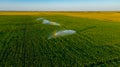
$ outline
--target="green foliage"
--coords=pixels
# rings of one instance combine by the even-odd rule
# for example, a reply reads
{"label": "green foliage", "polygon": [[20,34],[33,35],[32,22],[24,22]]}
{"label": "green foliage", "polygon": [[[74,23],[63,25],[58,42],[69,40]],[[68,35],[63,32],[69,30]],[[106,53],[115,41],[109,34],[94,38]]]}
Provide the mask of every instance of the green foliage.
{"label": "green foliage", "polygon": [[[118,23],[110,21],[103,21],[90,19],[82,18],[71,17],[59,15],[55,15],[51,16],[0,16],[0,67],[4,66],[7,67],[80,67],[84,66],[93,67],[104,67],[109,66],[107,67],[113,66],[115,67],[120,66],[120,23]],[[74,35],[62,37],[57,38],[48,40],[48,36],[55,31],[60,30],[64,30],[66,29],[72,29],[77,31],[78,32]],[[53,21],[60,23],[61,25],[60,27],[47,25],[43,25],[41,21],[36,21],[37,17],[38,18],[42,17],[47,19]]]}

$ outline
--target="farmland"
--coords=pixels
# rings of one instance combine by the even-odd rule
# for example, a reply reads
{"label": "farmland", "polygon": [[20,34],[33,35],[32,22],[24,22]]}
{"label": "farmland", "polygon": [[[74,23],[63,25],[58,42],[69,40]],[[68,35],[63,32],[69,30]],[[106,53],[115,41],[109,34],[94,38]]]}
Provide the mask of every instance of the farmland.
{"label": "farmland", "polygon": [[120,18],[119,20],[120,16],[120,12],[0,12],[0,15],[62,15],[75,17],[79,17],[91,19],[106,20],[119,22],[118,21],[120,22]]}
{"label": "farmland", "polygon": [[[120,65],[120,24],[120,20],[117,18],[120,18],[120,13],[112,13],[114,12],[108,13],[69,13],[71,12],[66,13],[62,12],[58,13],[57,12],[53,13],[45,12],[39,13],[41,12],[19,12],[0,12],[0,67],[85,67],[83,66],[90,67],[88,66],[95,67],[99,66],[102,67],[119,67]],[[76,31],[76,34],[70,36],[60,37],[48,40],[49,35],[55,31],[60,30],[65,30],[67,29],[71,29]],[[41,17],[61,24],[61,26],[57,27],[58,26],[44,25],[42,23],[42,21],[36,21],[37,18],[41,18]],[[101,16],[105,15],[104,16],[104,17]]]}

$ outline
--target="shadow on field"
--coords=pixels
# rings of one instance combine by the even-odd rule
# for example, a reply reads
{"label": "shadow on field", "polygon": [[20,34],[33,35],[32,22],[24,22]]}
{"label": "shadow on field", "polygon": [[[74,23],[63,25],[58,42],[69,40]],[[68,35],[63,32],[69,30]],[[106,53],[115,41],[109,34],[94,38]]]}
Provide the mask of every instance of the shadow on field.
{"label": "shadow on field", "polygon": [[2,32],[0,32],[0,35],[5,34]]}
{"label": "shadow on field", "polygon": [[[1,34],[11,32],[19,32],[23,30],[25,28],[22,27],[18,29],[8,30],[3,30],[5,31],[1,30],[0,33]],[[80,30],[78,31],[83,32],[97,27],[95,26],[89,26],[91,27],[87,27]],[[39,29],[34,30],[28,29],[27,32],[30,32],[39,31]],[[11,24],[12,25],[16,25],[21,26],[26,25],[28,24]],[[40,24],[38,23],[33,23],[35,24],[31,23],[28,25]],[[5,24],[8,25],[9,25],[9,24]],[[1,25],[1,24],[0,23],[0,25]],[[80,34],[80,33],[79,32],[79,34]]]}
{"label": "shadow on field", "polygon": [[96,28],[98,26],[89,26],[91,27],[86,27],[86,28],[79,30],[82,32],[86,31],[90,29]]}

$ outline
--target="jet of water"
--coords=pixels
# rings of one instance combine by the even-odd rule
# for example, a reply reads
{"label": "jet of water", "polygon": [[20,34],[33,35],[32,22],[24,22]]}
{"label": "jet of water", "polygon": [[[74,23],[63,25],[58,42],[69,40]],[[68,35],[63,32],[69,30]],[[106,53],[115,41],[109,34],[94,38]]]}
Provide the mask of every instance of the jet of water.
{"label": "jet of water", "polygon": [[35,20],[39,20],[37,21],[42,20],[45,18],[38,18]]}
{"label": "jet of water", "polygon": [[50,39],[58,37],[61,37],[69,35],[72,35],[76,33],[76,31],[72,30],[63,30],[56,32],[47,38]]}
{"label": "jet of water", "polygon": [[52,25],[59,26],[61,25],[55,22],[52,22],[48,20],[45,20],[44,18],[43,23],[43,24]]}

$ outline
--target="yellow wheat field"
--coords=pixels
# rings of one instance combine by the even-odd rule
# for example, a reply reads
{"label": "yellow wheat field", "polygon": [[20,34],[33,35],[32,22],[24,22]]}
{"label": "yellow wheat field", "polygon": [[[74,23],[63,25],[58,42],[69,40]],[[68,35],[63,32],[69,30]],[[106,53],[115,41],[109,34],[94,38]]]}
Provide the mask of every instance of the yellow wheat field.
{"label": "yellow wheat field", "polygon": [[120,12],[0,12],[0,15],[63,15],[77,17],[87,18],[94,19],[105,20],[109,20],[117,22],[120,22]]}
{"label": "yellow wheat field", "polygon": [[114,12],[109,13],[111,12],[106,13],[108,12],[103,12],[101,13],[66,13],[65,15],[69,16],[80,17],[93,19],[106,20],[108,20],[120,22],[120,13]]}

